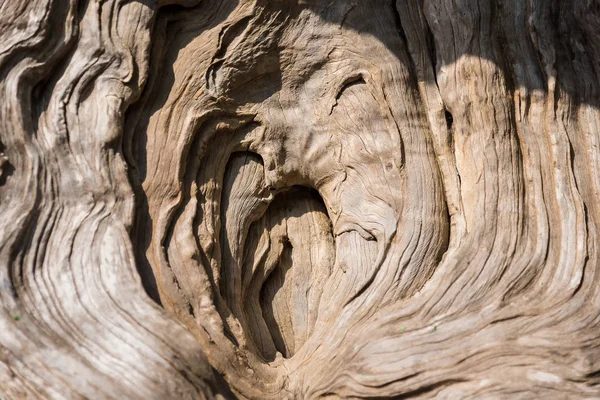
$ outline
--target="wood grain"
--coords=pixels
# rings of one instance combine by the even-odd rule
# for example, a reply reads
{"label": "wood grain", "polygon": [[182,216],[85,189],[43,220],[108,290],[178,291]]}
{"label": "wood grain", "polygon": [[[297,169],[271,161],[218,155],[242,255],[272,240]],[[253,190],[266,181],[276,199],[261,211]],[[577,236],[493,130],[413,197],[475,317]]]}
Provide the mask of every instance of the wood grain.
{"label": "wood grain", "polygon": [[4,399],[90,399],[541,398],[597,398],[600,394],[600,289],[597,276],[600,212],[600,2],[596,0],[428,0],[364,1],[202,0],[160,1],[0,0],[0,393]]}

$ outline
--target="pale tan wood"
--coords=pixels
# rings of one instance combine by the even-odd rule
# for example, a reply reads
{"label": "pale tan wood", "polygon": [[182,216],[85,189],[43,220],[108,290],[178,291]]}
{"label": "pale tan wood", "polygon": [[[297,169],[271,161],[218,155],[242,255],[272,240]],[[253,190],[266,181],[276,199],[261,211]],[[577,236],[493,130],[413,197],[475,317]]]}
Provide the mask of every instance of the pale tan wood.
{"label": "pale tan wood", "polygon": [[597,0],[504,0],[290,1],[256,0],[117,1],[0,0],[0,334],[0,394],[6,399],[99,399],[532,398],[595,398],[600,396],[600,289],[597,276],[600,211],[600,71],[600,5]]}

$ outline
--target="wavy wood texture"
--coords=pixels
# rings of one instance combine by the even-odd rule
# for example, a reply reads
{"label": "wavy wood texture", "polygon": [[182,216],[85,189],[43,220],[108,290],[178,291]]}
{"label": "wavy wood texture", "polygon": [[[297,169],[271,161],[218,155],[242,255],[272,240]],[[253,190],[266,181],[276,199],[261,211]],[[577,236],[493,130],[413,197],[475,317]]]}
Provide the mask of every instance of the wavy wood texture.
{"label": "wavy wood texture", "polygon": [[600,290],[598,283],[600,203],[600,2],[596,0],[406,0],[388,1],[162,0],[0,0],[0,343],[0,394],[6,399],[191,399],[212,398],[283,399],[348,398],[595,398],[600,396]]}

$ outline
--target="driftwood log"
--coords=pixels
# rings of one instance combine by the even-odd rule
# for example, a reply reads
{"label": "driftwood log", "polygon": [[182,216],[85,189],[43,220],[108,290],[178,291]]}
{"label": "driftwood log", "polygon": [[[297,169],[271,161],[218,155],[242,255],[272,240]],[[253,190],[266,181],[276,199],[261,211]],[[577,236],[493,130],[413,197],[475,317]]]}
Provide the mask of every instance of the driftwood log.
{"label": "driftwood log", "polygon": [[0,0],[0,393],[3,399],[132,399],[499,398],[600,398],[600,0]]}

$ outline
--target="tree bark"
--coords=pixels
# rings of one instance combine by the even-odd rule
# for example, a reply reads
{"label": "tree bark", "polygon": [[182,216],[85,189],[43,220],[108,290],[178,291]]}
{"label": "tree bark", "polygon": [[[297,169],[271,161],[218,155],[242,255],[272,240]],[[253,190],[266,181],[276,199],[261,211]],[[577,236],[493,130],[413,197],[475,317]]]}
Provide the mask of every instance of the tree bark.
{"label": "tree bark", "polygon": [[0,393],[3,399],[113,399],[518,398],[594,398],[600,395],[600,260],[600,0],[531,0],[298,0],[0,0]]}

